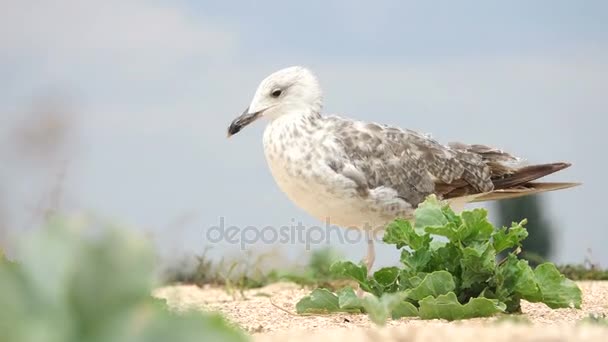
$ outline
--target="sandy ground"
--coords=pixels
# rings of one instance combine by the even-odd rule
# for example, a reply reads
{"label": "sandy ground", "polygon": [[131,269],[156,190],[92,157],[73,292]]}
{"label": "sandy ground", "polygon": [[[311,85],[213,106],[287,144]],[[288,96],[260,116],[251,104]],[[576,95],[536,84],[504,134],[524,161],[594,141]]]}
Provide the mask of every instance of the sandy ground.
{"label": "sandy ground", "polygon": [[291,283],[279,283],[241,293],[232,293],[222,288],[202,288],[186,285],[171,286],[157,289],[153,295],[165,299],[171,308],[178,311],[192,309],[212,311],[219,311],[231,321],[253,335],[256,341],[313,341],[318,342],[326,340],[373,341],[416,341],[469,340],[473,338],[491,339],[495,341],[526,341],[530,340],[557,341],[608,341],[608,326],[580,323],[581,319],[594,315],[608,315],[608,282],[579,282],[583,294],[583,305],[581,310],[573,309],[551,310],[543,304],[522,303],[523,314],[452,322],[440,320],[425,321],[418,319],[407,318],[391,321],[384,327],[376,327],[365,315],[341,314],[314,316],[300,316],[295,314],[295,305],[299,299],[308,294],[310,290]]}

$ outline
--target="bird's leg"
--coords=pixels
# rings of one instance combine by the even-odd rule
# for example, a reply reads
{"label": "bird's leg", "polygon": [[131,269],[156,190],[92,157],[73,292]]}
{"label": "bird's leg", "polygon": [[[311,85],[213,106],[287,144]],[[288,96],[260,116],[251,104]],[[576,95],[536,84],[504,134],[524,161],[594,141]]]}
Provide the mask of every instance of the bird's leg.
{"label": "bird's leg", "polygon": [[[370,277],[371,275],[371,270],[373,266],[375,259],[375,246],[374,241],[372,236],[367,236],[367,253],[365,259],[364,257],[364,262],[366,266],[367,270],[367,276]],[[357,290],[357,296],[362,299],[365,294],[365,292],[361,289],[360,284]]]}
{"label": "bird's leg", "polygon": [[367,254],[365,258],[365,263],[367,268],[367,272],[368,278],[371,274],[371,270],[373,266],[375,259],[375,247],[373,238],[369,235],[367,238]]}

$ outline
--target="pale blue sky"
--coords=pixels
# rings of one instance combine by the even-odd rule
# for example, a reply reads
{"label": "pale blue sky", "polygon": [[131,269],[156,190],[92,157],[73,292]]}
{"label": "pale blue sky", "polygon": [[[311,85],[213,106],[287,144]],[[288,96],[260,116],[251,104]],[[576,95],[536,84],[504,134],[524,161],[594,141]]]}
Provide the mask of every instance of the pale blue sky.
{"label": "pale blue sky", "polygon": [[[294,219],[310,225],[318,223],[293,205],[276,187],[265,165],[261,145],[262,121],[230,140],[224,138],[228,123],[247,106],[259,81],[273,70],[296,64],[306,65],[316,72],[324,89],[325,111],[429,132],[442,143],[455,140],[499,146],[533,162],[572,161],[574,166],[551,179],[583,181],[584,187],[542,196],[556,231],[556,261],[581,262],[589,247],[598,261],[608,265],[608,227],[602,212],[606,183],[603,172],[608,166],[603,142],[608,104],[608,4],[603,1],[378,1],[373,3],[345,1],[244,1],[240,2],[112,0],[94,3],[71,0],[2,2],[0,14],[0,132],[4,132],[27,112],[33,99],[50,92],[65,97],[75,112],[76,145],[71,147],[65,186],[65,208],[91,211],[150,231],[172,255],[203,251],[203,231],[224,216],[230,225],[287,225]],[[48,180],[48,170],[24,170],[25,166],[5,167],[0,172],[11,180],[5,191],[11,199],[16,231],[22,228],[28,205],[35,200],[36,189]],[[388,264],[396,257],[394,250],[381,246],[379,264]],[[339,245],[353,259],[361,258],[364,249]],[[303,246],[281,246],[291,255],[305,255]],[[223,245],[213,252],[239,254],[238,247]],[[172,222],[185,215],[187,219],[177,228]]]}

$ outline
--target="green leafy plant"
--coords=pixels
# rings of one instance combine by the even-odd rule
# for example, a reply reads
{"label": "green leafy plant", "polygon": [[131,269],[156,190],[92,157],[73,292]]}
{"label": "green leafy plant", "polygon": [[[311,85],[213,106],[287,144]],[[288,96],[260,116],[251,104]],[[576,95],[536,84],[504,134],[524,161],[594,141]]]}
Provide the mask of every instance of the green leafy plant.
{"label": "green leafy plant", "polygon": [[383,324],[389,317],[395,318],[415,316],[425,319],[440,318],[450,320],[489,316],[503,312],[509,313],[520,311],[520,301],[541,302],[552,308],[572,307],[581,308],[581,292],[575,283],[561,275],[552,263],[544,263],[532,269],[526,260],[520,260],[512,250],[504,259],[497,261],[497,255],[501,252],[518,248],[526,237],[525,220],[497,230],[487,219],[487,210],[477,209],[456,214],[444,203],[431,196],[415,210],[415,226],[405,220],[396,220],[387,227],[383,240],[401,250],[401,267],[385,267],[368,276],[366,266],[346,261],[333,264],[331,270],[334,274],[349,277],[357,282],[362,290],[370,294],[360,299],[350,287],[333,293],[325,289],[317,289],[300,301],[296,307],[298,314],[312,314],[338,312],[366,312],[375,323]]}
{"label": "green leafy plant", "polygon": [[152,250],[143,239],[130,236],[117,230],[85,231],[62,221],[36,232],[22,243],[16,254],[17,263],[0,262],[0,341],[49,341],[183,341],[208,340],[245,341],[245,335],[231,327],[219,315],[199,312],[187,312],[178,314],[170,312],[163,301],[153,298],[150,293],[156,284],[154,273],[154,256]]}

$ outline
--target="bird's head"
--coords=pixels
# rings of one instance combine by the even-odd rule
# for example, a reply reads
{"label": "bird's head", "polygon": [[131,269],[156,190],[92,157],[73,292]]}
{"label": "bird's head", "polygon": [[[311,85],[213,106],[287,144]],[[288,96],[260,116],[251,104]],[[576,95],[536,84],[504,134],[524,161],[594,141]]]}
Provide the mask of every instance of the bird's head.
{"label": "bird's head", "polygon": [[312,112],[319,113],[322,105],[322,95],[320,87],[316,77],[308,69],[299,66],[295,66],[280,70],[267,77],[260,83],[248,108],[238,117],[232,122],[228,129],[228,135],[229,137],[237,133],[244,127],[259,118],[264,117],[273,120],[283,115],[290,114],[307,114]]}

